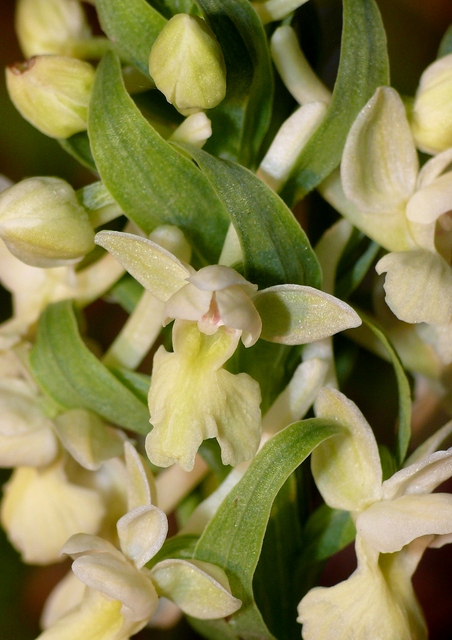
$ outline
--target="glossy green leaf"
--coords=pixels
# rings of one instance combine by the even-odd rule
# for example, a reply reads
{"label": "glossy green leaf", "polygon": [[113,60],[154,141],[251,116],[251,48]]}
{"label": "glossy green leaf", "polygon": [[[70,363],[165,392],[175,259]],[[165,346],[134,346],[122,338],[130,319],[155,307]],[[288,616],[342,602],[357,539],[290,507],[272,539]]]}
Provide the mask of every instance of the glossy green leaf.
{"label": "glossy green leaf", "polygon": [[244,257],[244,266],[245,276],[250,282],[258,284],[260,288],[286,283],[303,284],[319,288],[321,279],[320,268],[316,257],[305,234],[291,212],[280,198],[266,185],[247,169],[232,162],[219,160],[202,150],[178,144],[191,155],[209,180],[230,217],[239,237]]}
{"label": "glossy green leaf", "polygon": [[206,20],[214,32],[222,49],[227,69],[227,97],[215,108],[207,112],[213,126],[213,135],[206,145],[206,150],[217,156],[236,161],[243,165],[253,169],[257,166],[260,147],[270,123],[273,98],[273,75],[267,39],[262,25],[256,13],[248,0],[197,0],[204,13]]}
{"label": "glossy green leaf", "polygon": [[395,455],[396,461],[399,467],[402,465],[407,453],[411,435],[411,392],[409,383],[402,364],[396,351],[382,329],[367,317],[362,315],[363,322],[372,332],[383,345],[393,366],[397,382],[399,400],[397,434],[395,450]]}
{"label": "glossy green leaf", "polygon": [[91,151],[89,140],[86,131],[77,133],[66,139],[59,139],[58,141],[60,145],[65,151],[79,162],[85,167],[95,173],[96,173],[96,166]]}
{"label": "glossy green leaf", "polygon": [[40,385],[54,401],[66,409],[83,408],[93,411],[110,422],[144,435],[150,431],[148,405],[142,402],[139,397],[123,384],[90,352],[80,337],[71,301],[66,300],[48,306],[39,320],[36,342],[30,354],[30,360],[33,372]]}
{"label": "glossy green leaf", "polygon": [[92,150],[101,177],[107,189],[129,218],[148,234],[159,224],[171,224],[180,227],[190,241],[201,262],[217,262],[227,228],[227,215],[207,179],[187,157],[181,155],[164,140],[143,117],[125,90],[121,77],[119,61],[112,53],[107,53],[97,71],[90,108],[89,131]]}
{"label": "glossy green leaf", "polygon": [[343,28],[340,64],[331,103],[325,118],[303,149],[281,193],[282,197],[290,206],[317,186],[339,165],[348,132],[357,115],[374,93],[377,87],[389,84],[389,66],[387,53],[385,32],[377,5],[374,0],[343,0]]}
{"label": "glossy green leaf", "polygon": [[[216,514],[207,526],[196,547],[194,558],[217,564],[227,572],[233,595],[241,599],[243,604],[240,610],[229,618],[227,625],[241,639],[261,638],[263,640],[275,640],[273,636],[266,626],[254,601],[252,583],[272,505],[277,494],[291,473],[302,463],[315,447],[328,438],[341,432],[337,424],[322,419],[314,418],[292,424],[271,439],[256,456],[242,479],[231,491],[220,506]],[[196,628],[202,629],[202,625],[197,624]],[[214,625],[210,624],[210,629],[215,629]]]}
{"label": "glossy green leaf", "polygon": [[164,17],[144,0],[104,0],[96,0],[96,6],[102,29],[117,46],[120,53],[136,66],[145,74],[149,75],[148,66],[149,55],[152,45],[167,21]]}
{"label": "glossy green leaf", "polygon": [[303,542],[303,553],[301,561],[303,565],[307,565],[325,560],[342,549],[354,540],[356,531],[349,512],[331,508],[327,505],[323,504],[312,514],[308,520],[304,531]]}

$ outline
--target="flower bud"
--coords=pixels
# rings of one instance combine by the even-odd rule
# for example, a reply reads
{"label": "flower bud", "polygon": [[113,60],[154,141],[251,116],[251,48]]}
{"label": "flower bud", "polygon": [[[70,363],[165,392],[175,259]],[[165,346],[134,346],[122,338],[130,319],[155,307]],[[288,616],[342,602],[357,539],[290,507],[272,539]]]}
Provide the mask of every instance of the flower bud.
{"label": "flower bud", "polygon": [[54,267],[72,263],[82,259],[94,246],[93,240],[94,234],[86,211],[78,202],[74,191],[68,183],[61,179],[50,177],[36,177],[27,179],[7,189],[0,194],[0,236],[4,241],[11,253],[22,261],[32,266],[44,268]]}
{"label": "flower bud", "polygon": [[55,56],[40,56],[7,69],[6,76],[10,98],[23,117],[44,134],[56,138],[66,138],[87,128],[87,119],[88,107],[94,75],[94,68],[89,64],[74,58]]}
{"label": "flower bud", "polygon": [[221,49],[213,33],[205,21],[197,17],[184,14],[176,14],[165,26],[152,47],[149,60],[149,71],[157,87],[177,109],[187,114],[204,109],[213,108],[224,99],[226,91],[226,76],[225,65]]}
{"label": "flower bud", "polygon": [[439,59],[428,67],[422,75],[414,103],[412,117],[412,130],[416,145],[420,150],[432,154],[436,154],[452,147],[452,113],[451,109],[452,95],[452,53]]}
{"label": "flower bud", "polygon": [[19,0],[16,15],[16,30],[23,54],[27,58],[42,54],[70,54],[71,42],[89,38],[91,34],[85,15],[79,0]]}

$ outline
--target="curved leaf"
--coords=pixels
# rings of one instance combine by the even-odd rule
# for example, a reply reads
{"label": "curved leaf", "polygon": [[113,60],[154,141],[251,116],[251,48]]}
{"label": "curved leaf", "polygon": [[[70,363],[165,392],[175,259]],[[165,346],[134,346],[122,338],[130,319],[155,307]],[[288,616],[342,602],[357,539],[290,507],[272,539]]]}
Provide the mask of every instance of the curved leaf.
{"label": "curved leaf", "polygon": [[144,435],[150,431],[148,404],[142,402],[139,395],[135,394],[106,368],[88,349],[80,337],[71,301],[66,300],[48,306],[39,320],[37,338],[30,355],[30,360],[33,372],[41,387],[61,406],[67,409],[83,408],[91,410],[110,422]]}
{"label": "curved leaf", "polygon": [[[228,576],[233,595],[241,599],[243,604],[240,610],[231,616],[226,624],[240,638],[257,638],[273,640],[274,636],[268,630],[254,601],[252,583],[273,501],[286,480],[295,469],[302,463],[315,447],[328,438],[339,433],[341,429],[336,423],[318,418],[314,418],[292,424],[271,439],[254,459],[245,475],[224,500],[214,517],[207,526],[196,547],[194,558],[214,563],[224,569]],[[196,623],[196,629],[202,629],[202,625]]]}
{"label": "curved leaf", "polygon": [[227,227],[227,217],[222,206],[206,178],[188,158],[181,155],[166,142],[144,118],[125,90],[121,77],[119,61],[112,53],[108,53],[100,64],[96,74],[89,115],[89,133],[93,155],[103,183],[128,217],[148,234],[159,224],[172,224],[180,227],[192,242],[202,262],[216,262],[220,253]]}
{"label": "curved leaf", "polygon": [[312,190],[339,165],[348,132],[357,115],[374,93],[377,87],[389,84],[389,66],[387,54],[385,32],[377,5],[374,0],[343,0],[343,24],[342,43],[340,63],[331,103],[325,119],[312,136],[302,151],[281,194],[289,206]]}
{"label": "curved leaf", "polygon": [[273,74],[267,39],[262,25],[255,11],[248,0],[198,0],[198,4],[204,12],[206,20],[214,32],[222,49],[227,69],[227,93],[225,98],[216,108],[209,110],[208,114],[213,126],[213,135],[206,145],[206,150],[213,154],[239,163],[252,169],[257,166],[259,151],[264,137],[270,123],[273,100]]}
{"label": "curved leaf", "polygon": [[231,219],[239,237],[244,257],[245,276],[250,282],[258,284],[260,288],[278,284],[292,283],[309,285],[319,288],[321,279],[320,268],[316,257],[305,234],[291,212],[280,198],[266,185],[248,170],[234,163],[220,160],[199,149],[185,145],[177,145],[189,153],[200,167],[213,187]]}
{"label": "curved leaf", "polygon": [[149,75],[148,66],[149,55],[152,45],[167,21],[164,17],[144,0],[104,0],[96,0],[96,7],[102,29],[117,46],[120,53],[141,70],[144,74]]}

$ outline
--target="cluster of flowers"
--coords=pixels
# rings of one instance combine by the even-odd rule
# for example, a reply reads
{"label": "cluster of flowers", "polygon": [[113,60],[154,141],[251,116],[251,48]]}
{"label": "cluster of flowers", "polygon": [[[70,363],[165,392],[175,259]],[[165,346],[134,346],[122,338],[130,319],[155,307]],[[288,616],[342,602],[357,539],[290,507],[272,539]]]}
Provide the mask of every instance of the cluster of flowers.
{"label": "cluster of flowers", "polygon": [[[0,178],[0,281],[13,297],[13,316],[0,326],[0,466],[14,469],[1,502],[1,523],[26,563],[56,563],[64,554],[73,558],[72,571],[50,595],[43,615],[41,640],[125,640],[147,625],[170,624],[180,611],[199,619],[225,618],[241,609],[223,569],[210,563],[176,558],[153,560],[166,540],[168,515],[207,471],[197,452],[204,439],[217,438],[223,464],[237,467],[236,482],[263,443],[277,431],[302,418],[313,403],[316,415],[339,423],[343,431],[317,447],[312,456],[312,474],[326,505],[349,512],[355,525],[358,567],[347,581],[330,588],[313,588],[299,603],[299,619],[305,640],[341,638],[400,640],[426,637],[425,623],[410,581],[424,550],[452,540],[452,495],[431,492],[452,475],[452,450],[438,450],[452,433],[449,422],[415,451],[400,470],[384,481],[377,443],[372,430],[355,404],[337,390],[330,337],[362,323],[357,312],[332,294],[340,244],[354,225],[388,251],[376,264],[377,274],[385,273],[386,302],[402,328],[395,338],[401,354],[408,343],[435,363],[437,394],[448,395],[444,374],[452,361],[452,240],[449,202],[452,196],[452,53],[431,65],[423,74],[415,100],[408,108],[394,89],[381,86],[359,114],[348,134],[340,168],[321,184],[320,193],[345,217],[319,243],[317,253],[324,272],[323,291],[300,284],[281,284],[260,290],[230,266],[240,261],[241,249],[231,226],[219,262],[196,270],[190,265],[191,247],[178,227],[158,226],[149,237],[130,222],[124,231],[94,230],[122,214],[114,201],[88,212],[70,185],[57,178],[30,178],[15,185]],[[151,429],[142,443],[85,408],[63,409],[45,393],[33,376],[29,355],[39,318],[49,304],[70,298],[81,308],[105,294],[127,272],[145,288],[141,300],[102,361],[135,370],[157,339],[162,327],[173,321],[171,353],[160,345],[154,356],[148,402]],[[110,46],[109,40],[92,36],[79,0],[18,0],[17,26],[22,50],[29,61],[7,70],[8,92],[21,114],[42,132],[59,140],[85,130],[95,68],[83,59],[99,58]],[[203,19],[178,13],[162,30],[150,52],[149,69],[155,85],[186,119],[171,135],[173,140],[201,147],[212,133],[205,111],[222,102],[227,88],[223,52]],[[305,61],[291,26],[276,28],[271,44],[275,66],[300,106],[281,127],[256,173],[275,192],[282,188],[300,151],[325,117],[331,97]],[[292,381],[262,419],[260,385],[247,373],[230,373],[224,366],[242,344],[248,349],[260,340],[289,345],[309,345]],[[254,4],[263,23],[280,20],[304,2],[271,0]],[[100,259],[79,264],[97,245],[106,250]],[[433,156],[419,169],[418,149]],[[160,469],[155,483],[149,462]],[[285,318],[275,322],[274,309]]]}

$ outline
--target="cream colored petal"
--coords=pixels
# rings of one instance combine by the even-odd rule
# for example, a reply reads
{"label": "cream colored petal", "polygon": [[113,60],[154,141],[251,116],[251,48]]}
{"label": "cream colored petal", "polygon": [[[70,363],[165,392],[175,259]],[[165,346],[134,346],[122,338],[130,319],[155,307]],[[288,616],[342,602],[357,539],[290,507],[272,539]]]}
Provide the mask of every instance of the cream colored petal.
{"label": "cream colored petal", "polygon": [[97,492],[69,483],[60,466],[54,466],[41,470],[25,467],[16,469],[6,488],[1,507],[1,521],[11,541],[22,554],[24,561],[35,564],[43,564],[58,561],[61,548],[65,542],[72,534],[82,531],[94,533],[98,530],[106,510]]}
{"label": "cream colored petal", "polygon": [[356,312],[346,303],[333,296],[308,286],[292,285],[278,285],[264,290],[252,297],[257,310],[262,319],[262,339],[273,342],[291,345],[308,343],[317,341],[346,329],[357,327],[361,324],[361,320]]}
{"label": "cream colored petal", "polygon": [[262,325],[261,318],[249,296],[240,286],[231,286],[216,293],[216,299],[221,320],[226,327],[242,331],[242,340],[245,346],[248,347],[256,343],[261,333]]}
{"label": "cream colored petal", "polygon": [[168,353],[162,348],[156,353],[151,385],[148,399],[153,429],[146,439],[146,451],[151,461],[159,466],[168,466],[176,461],[186,471],[193,469],[195,453],[205,438],[218,437],[222,450],[222,459],[225,464],[235,464],[252,456],[257,448],[260,435],[260,392],[258,384],[246,374],[233,375],[220,368],[234,352],[240,335],[232,334],[222,327],[211,337],[200,333],[195,323],[176,321],[173,331],[174,353]]}
{"label": "cream colored petal", "polygon": [[381,497],[382,472],[377,444],[371,428],[355,404],[338,391],[325,387],[319,393],[315,406],[317,417],[335,421],[344,428],[344,435],[335,436],[325,441],[314,450],[311,457],[311,466],[316,484],[326,503],[331,507],[351,511],[361,510]]}
{"label": "cream colored petal", "polygon": [[[121,601],[105,599],[99,592],[90,592],[80,605],[58,620],[54,624],[41,634],[37,640],[82,640],[127,640],[130,636],[130,628],[124,628],[124,618],[121,612]],[[144,622],[139,626],[135,625],[134,633],[144,626]]]}
{"label": "cream colored petal", "polygon": [[441,448],[443,448],[444,442],[449,440],[452,433],[452,421],[449,421],[439,429],[429,438],[420,445],[416,449],[407,459],[404,464],[404,467],[409,467],[415,463],[419,462],[437,451]]}
{"label": "cream colored petal", "polygon": [[236,598],[232,596],[226,575],[220,568],[205,562],[170,559],[158,563],[151,571],[151,577],[159,593],[173,601],[186,613],[191,616],[202,619],[217,619],[230,615],[239,609],[242,603]]}
{"label": "cream colored petal", "polygon": [[41,627],[46,630],[53,625],[56,621],[64,616],[82,603],[87,588],[85,584],[80,581],[71,570],[70,570],[51,592],[45,603],[40,620]]}
{"label": "cream colored petal", "polygon": [[307,0],[267,0],[263,2],[258,1],[253,3],[254,8],[258,14],[263,24],[275,21],[280,20],[288,15],[293,11],[307,2]]}
{"label": "cream colored petal", "polygon": [[411,221],[423,224],[430,224],[438,219],[443,214],[451,210],[452,206],[452,172],[448,172],[437,178],[428,185],[417,191],[413,195],[408,201],[406,210],[407,218]]}
{"label": "cream colored petal", "polygon": [[417,189],[421,189],[429,185],[441,175],[446,169],[450,168],[452,161],[452,148],[448,148],[443,152],[429,159],[422,167],[419,172],[417,180]]}
{"label": "cream colored petal", "polygon": [[426,322],[432,324],[444,324],[449,321],[452,313],[452,270],[439,255],[423,250],[403,252],[390,253],[383,257],[376,265],[376,270],[378,274],[386,272],[385,284],[386,302],[395,315],[401,320],[410,323]]}
{"label": "cream colored petal", "polygon": [[383,497],[386,499],[393,499],[404,494],[429,494],[437,487],[452,476],[452,447],[446,451],[436,451],[422,458],[417,460],[399,471],[383,483]]}
{"label": "cream colored petal", "polygon": [[165,514],[159,508],[152,506],[141,506],[127,513],[118,521],[117,526],[121,548],[124,554],[134,562],[135,566],[139,569],[143,567],[160,549],[165,541],[168,530],[168,522]]}
{"label": "cream colored petal", "polygon": [[413,624],[408,612],[411,608],[410,604],[398,603],[378,564],[378,556],[363,550],[362,542],[357,538],[358,568],[348,579],[330,588],[318,587],[311,590],[301,601],[298,607],[298,622],[303,624],[302,635],[305,640],[426,640],[426,634],[413,634]]}
{"label": "cream colored petal", "polygon": [[381,553],[394,553],[417,538],[433,534],[440,535],[452,533],[452,495],[436,493],[429,495],[406,495],[394,500],[376,502],[357,516],[356,524],[357,533],[369,544]]}
{"label": "cream colored petal", "polygon": [[70,556],[74,559],[86,554],[95,553],[106,553],[113,555],[122,560],[124,555],[111,543],[98,536],[82,533],[78,533],[73,535],[66,541],[61,550],[61,554],[65,554]]}
{"label": "cream colored petal", "polygon": [[418,170],[418,160],[411,132],[406,118],[404,105],[394,88],[380,87],[358,116],[349,132],[342,159],[341,176],[345,195],[364,213],[381,214],[389,214],[405,204],[414,191]]}
{"label": "cream colored petal", "polygon": [[200,290],[213,292],[222,290],[235,285],[241,285],[246,292],[250,294],[256,291],[258,287],[248,281],[235,270],[224,265],[211,265],[202,268],[188,278],[188,281],[194,285]]}
{"label": "cream colored petal", "polygon": [[130,511],[138,507],[156,503],[156,493],[155,480],[149,467],[131,444],[127,442],[124,447],[127,470],[128,511]]}
{"label": "cream colored petal", "polygon": [[194,285],[190,283],[185,283],[183,287],[174,293],[166,303],[163,312],[163,316],[164,324],[168,324],[169,321],[175,318],[186,320],[198,321],[208,312],[212,298],[212,293],[208,291],[201,291]]}
{"label": "cream colored petal", "polygon": [[89,470],[98,470],[107,459],[122,455],[124,447],[124,435],[118,430],[107,425],[95,414],[83,409],[74,409],[61,414],[56,418],[55,422],[58,434],[65,448],[80,465]]}
{"label": "cream colored petal", "polygon": [[128,618],[135,621],[148,621],[157,608],[158,598],[152,583],[146,576],[124,559],[107,553],[93,553],[88,555],[82,555],[75,560],[72,566],[72,570],[78,578],[88,586],[115,600],[119,600],[123,606],[122,613]]}
{"label": "cream colored petal", "polygon": [[129,273],[158,299],[165,302],[179,289],[185,284],[185,280],[190,273],[175,256],[152,241],[142,237],[131,234],[112,231],[100,231],[95,238],[95,242],[110,252],[126,269]]}

